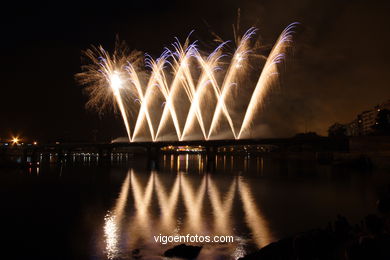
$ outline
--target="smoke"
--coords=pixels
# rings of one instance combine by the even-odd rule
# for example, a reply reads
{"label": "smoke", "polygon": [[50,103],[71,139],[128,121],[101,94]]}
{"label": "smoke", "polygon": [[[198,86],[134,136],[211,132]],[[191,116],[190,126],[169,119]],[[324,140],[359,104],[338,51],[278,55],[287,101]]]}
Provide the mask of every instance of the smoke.
{"label": "smoke", "polygon": [[[386,62],[389,57],[389,52],[384,40],[390,38],[388,31],[389,20],[385,19],[389,4],[384,1],[375,1],[371,3],[364,1],[244,1],[241,6],[242,24],[256,24],[259,28],[265,42],[272,42],[280,28],[294,21],[300,22],[301,26],[294,36],[293,51],[288,57],[288,61],[280,76],[280,86],[272,89],[267,98],[267,102],[258,118],[258,125],[266,125],[272,136],[288,136],[298,132],[312,131],[325,135],[328,127],[335,122],[348,122],[353,120],[357,114],[389,98],[388,85],[386,75],[390,68],[390,63]],[[264,130],[259,130],[259,135]]]}

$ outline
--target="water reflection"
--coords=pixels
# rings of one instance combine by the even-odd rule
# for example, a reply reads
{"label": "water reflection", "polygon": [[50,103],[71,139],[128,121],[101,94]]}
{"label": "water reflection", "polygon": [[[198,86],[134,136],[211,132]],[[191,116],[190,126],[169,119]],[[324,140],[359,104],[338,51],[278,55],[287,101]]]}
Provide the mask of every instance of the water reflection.
{"label": "water reflection", "polygon": [[262,247],[272,242],[272,238],[268,229],[267,222],[261,213],[254,198],[251,193],[251,190],[248,183],[244,180],[242,176],[239,176],[239,182],[238,188],[239,186],[239,192],[245,214],[245,219],[247,224],[252,231],[253,239],[258,246],[258,247]]}
{"label": "water reflection", "polygon": [[[211,251],[221,246],[232,258],[237,258],[243,255],[248,242],[261,247],[273,241],[266,220],[252,194],[252,188],[249,182],[241,176],[227,176],[223,183],[209,174],[193,175],[181,171],[174,175],[152,171],[147,174],[143,173],[137,173],[135,169],[130,169],[123,181],[118,198],[113,209],[107,212],[104,221],[105,252],[108,259],[113,259],[121,255],[127,255],[135,248],[143,248],[161,255],[163,245],[154,243],[153,236],[164,235],[184,235],[188,234],[207,235],[232,235],[236,237],[235,242],[231,244],[216,244],[208,245]],[[177,156],[177,169],[182,169],[188,170],[189,160],[188,156]],[[241,222],[242,214],[245,219],[246,228],[240,230],[233,228],[237,222]],[[201,158],[197,157],[196,168],[202,165]],[[226,164],[226,158],[223,158],[223,164]],[[244,229],[251,231],[245,234]]]}
{"label": "water reflection", "polygon": [[123,217],[123,212],[125,208],[128,196],[129,190],[130,180],[130,176],[128,173],[123,182],[119,196],[114,207],[113,212],[108,212],[105,218],[104,232],[106,245],[106,253],[108,259],[112,259],[116,257],[119,251],[118,246],[119,232],[121,221]]}
{"label": "water reflection", "polygon": [[[49,163],[49,154],[45,153],[46,162],[27,169],[1,169],[0,189],[3,194],[3,214],[7,223],[2,230],[10,247],[18,249],[28,246],[37,250],[26,254],[41,253],[45,256],[55,256],[59,252],[67,259],[133,259],[132,251],[139,252],[140,259],[161,259],[163,252],[174,244],[162,245],[154,242],[153,235],[192,234],[233,235],[236,242],[224,244],[205,244],[198,259],[228,259],[240,257],[272,241],[312,229],[324,227],[339,214],[347,216],[351,223],[358,223],[368,214],[375,212],[378,195],[387,190],[390,179],[388,172],[374,169],[368,173],[350,168],[319,164],[309,158],[288,159],[283,156],[252,155],[247,163],[248,171],[244,172],[244,155],[218,155],[219,159],[215,166],[215,157],[195,154],[188,156],[188,163],[185,155],[166,154],[161,160],[157,171],[145,171],[147,163],[145,156],[136,156],[125,163],[106,162],[110,158],[100,156],[101,164],[83,159],[86,155],[77,155],[75,163],[70,156],[65,163]],[[177,173],[177,157],[181,165]],[[12,250],[17,254],[24,250]]]}
{"label": "water reflection", "polygon": [[151,229],[154,228],[153,222],[151,220],[149,209],[151,202],[153,192],[154,180],[155,173],[153,171],[150,175],[147,183],[145,187],[140,183],[135,173],[131,169],[131,188],[133,192],[133,198],[134,204],[135,214],[131,220],[131,224],[129,228],[130,238],[130,244],[133,245],[144,240],[148,240],[155,234],[151,234]]}
{"label": "water reflection", "polygon": [[[132,251],[139,252],[135,257],[142,256],[142,259],[161,259],[163,252],[175,244],[162,245],[154,242],[154,235],[231,235],[235,237],[234,243],[218,244],[205,244],[198,259],[225,259],[238,258],[272,241],[315,228],[323,227],[338,214],[347,215],[351,223],[357,223],[369,213],[375,212],[379,191],[387,189],[390,178],[388,172],[373,171],[368,174],[360,171],[354,171],[349,168],[318,164],[310,159],[288,159],[284,157],[228,155],[211,156],[166,154],[161,160],[157,171],[146,171],[147,160],[139,155],[125,163],[107,163],[107,157],[101,165],[86,160],[84,164],[76,162],[53,164],[45,163],[25,170],[3,169],[0,182],[4,196],[4,214],[17,210],[18,216],[27,216],[22,219],[10,215],[5,223],[12,223],[5,228],[5,237],[11,237],[11,243],[20,246],[14,240],[26,244],[33,243],[34,247],[49,252],[72,254],[66,259],[133,259]],[[91,250],[86,257],[86,241],[91,243]],[[31,205],[38,209],[31,212]]]}
{"label": "water reflection", "polygon": [[162,233],[166,233],[170,232],[177,233],[178,231],[176,227],[177,222],[175,212],[179,198],[180,186],[180,178],[178,177],[176,178],[173,186],[170,190],[169,197],[163,184],[161,183],[159,175],[156,175],[155,182],[156,189],[159,206],[161,214],[161,217],[159,225]]}
{"label": "water reflection", "polygon": [[116,216],[114,215],[107,214],[105,217],[104,233],[106,245],[106,249],[105,247],[107,257],[108,259],[112,259],[116,257],[119,251],[118,244],[118,230]]}
{"label": "water reflection", "polygon": [[206,178],[204,177],[202,178],[201,183],[198,187],[192,183],[189,182],[188,178],[181,174],[177,176],[184,176],[181,179],[181,194],[183,198],[187,214],[186,219],[186,223],[184,232],[191,233],[196,233],[204,234],[206,230],[204,224],[207,224],[203,217],[202,212],[204,206],[203,202],[206,190]]}
{"label": "water reflection", "polygon": [[237,184],[237,182],[235,178],[230,185],[229,191],[222,197],[218,188],[212,179],[211,176],[207,176],[208,182],[208,192],[212,207],[214,218],[215,227],[214,228],[214,233],[217,234],[217,233],[229,235],[232,233],[231,218],[231,212]]}

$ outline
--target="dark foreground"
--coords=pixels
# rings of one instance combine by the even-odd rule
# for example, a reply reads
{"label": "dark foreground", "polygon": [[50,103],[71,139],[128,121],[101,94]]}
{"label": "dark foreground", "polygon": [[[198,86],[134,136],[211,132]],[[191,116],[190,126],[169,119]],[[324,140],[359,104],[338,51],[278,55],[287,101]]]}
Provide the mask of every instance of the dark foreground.
{"label": "dark foreground", "polygon": [[317,229],[306,232],[272,243],[258,251],[245,256],[240,260],[264,259],[268,260],[273,259],[283,259],[288,260],[305,259],[309,260],[322,259],[338,259],[342,260],[347,259],[352,260],[375,259],[390,259],[390,240],[389,217],[380,217],[376,215],[369,215],[360,223],[352,226],[345,217],[338,216],[337,220],[323,229]]}

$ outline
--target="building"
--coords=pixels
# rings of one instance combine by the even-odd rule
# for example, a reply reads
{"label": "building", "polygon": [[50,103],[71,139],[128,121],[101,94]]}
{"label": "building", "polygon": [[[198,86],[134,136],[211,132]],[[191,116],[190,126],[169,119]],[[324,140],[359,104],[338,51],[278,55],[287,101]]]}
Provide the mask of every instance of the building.
{"label": "building", "polygon": [[356,119],[349,123],[345,125],[346,131],[346,135],[349,136],[358,136],[362,135],[362,131],[359,123],[359,119],[357,117]]}
{"label": "building", "polygon": [[363,111],[362,113],[358,115],[358,119],[359,127],[361,131],[361,135],[368,135],[370,134],[375,130],[371,127],[375,125],[378,111],[376,109],[372,109],[372,110]]}
{"label": "building", "polygon": [[356,118],[352,121],[351,122],[344,125],[346,130],[346,135],[349,136],[360,136],[369,135],[374,133],[374,129],[373,126],[378,123],[377,122],[377,117],[379,112],[384,109],[390,110],[390,100],[387,100],[387,101],[377,105],[373,108],[369,110],[363,111],[362,113],[358,114]]}

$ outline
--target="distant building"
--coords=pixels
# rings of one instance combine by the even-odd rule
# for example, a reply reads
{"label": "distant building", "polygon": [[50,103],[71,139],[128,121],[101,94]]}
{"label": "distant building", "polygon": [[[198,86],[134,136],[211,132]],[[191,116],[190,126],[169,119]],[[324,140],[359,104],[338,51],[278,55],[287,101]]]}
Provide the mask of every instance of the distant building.
{"label": "distant building", "polygon": [[349,123],[345,125],[346,131],[346,135],[349,136],[358,136],[362,135],[362,131],[359,122],[359,118],[356,118],[356,119]]}
{"label": "distant building", "polygon": [[356,118],[352,121],[351,122],[344,125],[346,130],[346,135],[349,136],[356,136],[369,135],[374,133],[374,129],[373,126],[378,123],[376,122],[378,114],[381,110],[386,109],[390,110],[390,99],[385,102],[377,105],[372,109],[361,112],[363,113],[358,114]]}
{"label": "distant building", "polygon": [[365,111],[358,115],[358,119],[359,119],[358,123],[360,124],[361,134],[362,135],[368,135],[372,133],[373,133],[374,129],[372,127],[376,122],[377,113],[378,113],[377,109],[373,108],[375,109]]}

